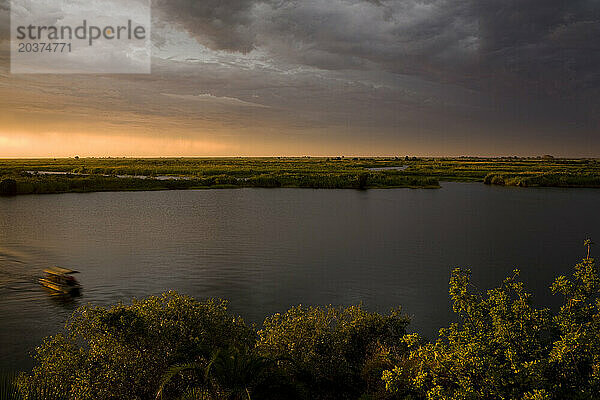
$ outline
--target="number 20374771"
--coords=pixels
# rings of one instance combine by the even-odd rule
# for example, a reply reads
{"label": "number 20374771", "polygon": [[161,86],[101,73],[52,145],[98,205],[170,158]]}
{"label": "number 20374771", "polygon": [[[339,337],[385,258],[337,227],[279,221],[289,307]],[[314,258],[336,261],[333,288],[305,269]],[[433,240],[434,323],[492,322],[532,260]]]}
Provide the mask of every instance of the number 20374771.
{"label": "number 20374771", "polygon": [[23,52],[30,53],[40,53],[44,52],[53,53],[58,53],[71,52],[71,43],[64,42],[62,43],[55,42],[51,43],[39,42],[32,43],[18,43],[18,52],[23,53]]}

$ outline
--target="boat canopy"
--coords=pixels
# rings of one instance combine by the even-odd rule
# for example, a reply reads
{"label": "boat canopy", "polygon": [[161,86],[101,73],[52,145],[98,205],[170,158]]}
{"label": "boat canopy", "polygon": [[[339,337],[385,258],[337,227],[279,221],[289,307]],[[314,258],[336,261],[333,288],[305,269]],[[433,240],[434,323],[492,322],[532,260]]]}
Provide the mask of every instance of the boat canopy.
{"label": "boat canopy", "polygon": [[44,272],[48,274],[57,275],[67,275],[72,274],[80,272],[78,271],[72,270],[60,267],[54,266],[55,267],[50,267],[45,269]]}

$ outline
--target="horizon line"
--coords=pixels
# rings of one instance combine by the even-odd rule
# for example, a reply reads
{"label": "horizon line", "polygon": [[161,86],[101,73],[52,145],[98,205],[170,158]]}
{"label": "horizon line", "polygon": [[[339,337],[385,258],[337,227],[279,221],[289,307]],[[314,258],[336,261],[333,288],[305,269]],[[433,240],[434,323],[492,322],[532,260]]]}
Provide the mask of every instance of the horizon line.
{"label": "horizon line", "polygon": [[80,159],[216,159],[249,158],[269,158],[273,159],[280,158],[315,158],[319,159],[332,158],[352,159],[355,158],[374,158],[378,159],[389,158],[394,158],[400,160],[406,160],[406,157],[411,158],[431,158],[435,159],[450,158],[454,159],[461,158],[490,159],[498,158],[511,159],[529,159],[582,160],[599,160],[600,156],[557,156],[546,154],[544,155],[527,155],[523,156],[515,155],[462,155],[458,156],[450,155],[405,155],[401,156],[395,155],[260,155],[256,156],[240,155],[206,156],[201,155],[187,156],[170,155],[168,156],[55,156],[33,156],[11,157],[0,157],[0,160],[25,160],[48,159],[71,159],[75,160]]}

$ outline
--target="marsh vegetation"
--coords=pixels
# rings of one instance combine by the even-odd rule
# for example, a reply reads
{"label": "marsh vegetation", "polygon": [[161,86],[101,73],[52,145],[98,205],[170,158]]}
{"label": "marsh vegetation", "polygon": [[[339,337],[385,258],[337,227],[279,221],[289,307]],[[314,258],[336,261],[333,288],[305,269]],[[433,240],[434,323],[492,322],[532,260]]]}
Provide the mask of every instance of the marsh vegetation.
{"label": "marsh vegetation", "polygon": [[[356,157],[350,158],[339,157],[323,158],[280,158],[177,158],[167,159],[87,158],[12,160],[0,160],[0,193],[6,195],[17,194],[136,190],[156,190],[251,187],[276,188],[280,187],[354,189],[411,187],[416,188],[437,188],[440,181],[454,181],[481,182],[498,185],[579,187],[600,187],[600,161],[591,159],[507,158],[427,158],[405,157],[371,158]],[[46,172],[59,172],[62,174],[50,174]]]}

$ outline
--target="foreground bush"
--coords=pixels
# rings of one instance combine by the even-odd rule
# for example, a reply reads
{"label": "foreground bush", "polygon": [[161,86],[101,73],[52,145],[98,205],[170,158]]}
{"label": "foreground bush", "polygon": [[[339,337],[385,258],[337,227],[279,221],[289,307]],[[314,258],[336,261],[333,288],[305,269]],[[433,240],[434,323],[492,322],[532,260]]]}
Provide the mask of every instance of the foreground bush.
{"label": "foreground bush", "polygon": [[400,314],[399,310],[386,315],[368,312],[359,307],[337,308],[330,307],[324,308],[299,306],[291,309],[283,314],[277,314],[266,319],[262,330],[258,331],[259,339],[257,346],[260,352],[269,358],[289,360],[288,364],[284,363],[286,375],[302,392],[302,397],[309,399],[348,399],[357,398],[360,394],[371,393],[383,388],[380,377],[385,365],[375,361],[383,356],[381,347],[392,347],[398,343],[404,334],[408,319]]}
{"label": "foreground bush", "polygon": [[188,297],[169,292],[159,297],[151,297],[142,301],[134,300],[131,305],[117,305],[109,308],[85,306],[76,311],[66,326],[66,333],[49,338],[36,350],[36,366],[29,377],[22,377],[19,383],[26,400],[40,386],[51,386],[59,388],[66,399],[154,399],[160,378],[171,365],[201,358],[219,348],[232,347],[247,347],[253,344],[254,334],[240,319],[234,318],[227,312],[226,303],[218,300],[200,302]]}
{"label": "foreground bush", "polygon": [[396,367],[385,372],[383,377],[389,390],[393,393],[415,399],[549,399],[600,399],[600,280],[597,269],[592,259],[588,258],[576,265],[572,279],[561,275],[551,287],[553,292],[564,297],[564,303],[556,314],[547,309],[536,309],[530,304],[531,295],[524,290],[523,283],[518,280],[518,270],[498,288],[489,291],[484,295],[475,292],[471,289],[468,271],[454,270],[450,284],[450,293],[460,322],[440,331],[439,339],[434,343],[427,343],[414,334],[403,337],[410,350]]}
{"label": "foreground bush", "polygon": [[41,388],[47,388],[58,394],[47,399],[154,399],[158,391],[163,399],[185,398],[232,399],[355,398],[368,389],[368,382],[375,381],[374,390],[385,390],[380,378],[382,370],[392,364],[378,365],[370,363],[383,343],[391,346],[403,336],[407,320],[396,312],[388,316],[365,312],[361,307],[338,308],[295,308],[284,314],[267,319],[264,328],[257,334],[239,319],[228,314],[225,302],[218,300],[199,301],[170,292],[126,305],[120,304],[109,308],[85,306],[76,311],[66,325],[66,332],[47,339],[36,351],[36,365],[31,374],[19,377],[18,384],[23,399],[35,399]]}

